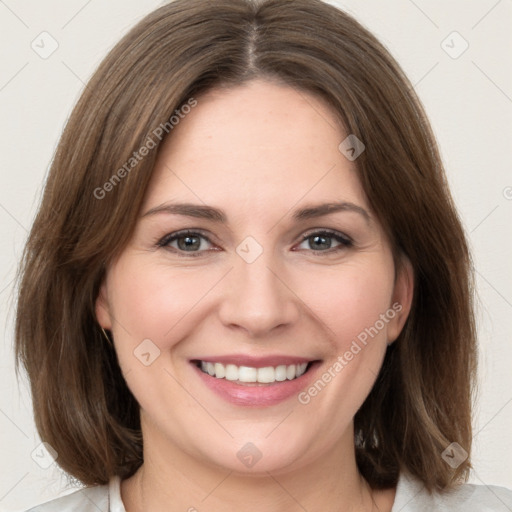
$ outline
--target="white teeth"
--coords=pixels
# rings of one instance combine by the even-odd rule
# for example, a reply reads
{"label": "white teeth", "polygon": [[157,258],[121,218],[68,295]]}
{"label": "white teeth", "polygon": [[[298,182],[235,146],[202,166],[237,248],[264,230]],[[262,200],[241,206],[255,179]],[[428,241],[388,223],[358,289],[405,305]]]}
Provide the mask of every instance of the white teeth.
{"label": "white teeth", "polygon": [[258,369],[257,380],[258,382],[263,383],[271,383],[275,381],[275,371],[273,367],[264,367]]}
{"label": "white teeth", "polygon": [[[239,374],[238,367],[232,364],[228,364],[225,368],[225,377],[227,380],[234,381],[238,380]],[[219,364],[221,363],[217,363],[215,364]]]}
{"label": "white teeth", "polygon": [[289,380],[291,380],[295,378],[297,369],[295,365],[290,365],[292,366],[288,366],[286,370],[286,378]]}
{"label": "white teeth", "polygon": [[[275,380],[278,381],[285,381],[287,376],[287,367],[284,365],[280,365],[275,368]],[[292,367],[295,374],[294,366],[295,365],[290,365],[290,369]]]}
{"label": "white teeth", "polygon": [[218,378],[224,378],[226,374],[225,366],[219,363],[215,363],[214,368],[215,372],[214,375]]}
{"label": "white teeth", "polygon": [[217,378],[224,378],[230,381],[238,381],[248,383],[267,383],[280,382],[297,378],[305,373],[308,363],[304,363],[291,365],[279,365],[275,367],[268,367],[258,368],[243,366],[239,367],[233,364],[227,364],[207,362],[201,361],[200,367],[203,372]]}
{"label": "white teeth", "polygon": [[238,380],[241,382],[256,382],[257,380],[257,370],[256,368],[241,366],[238,371],[239,375]]}

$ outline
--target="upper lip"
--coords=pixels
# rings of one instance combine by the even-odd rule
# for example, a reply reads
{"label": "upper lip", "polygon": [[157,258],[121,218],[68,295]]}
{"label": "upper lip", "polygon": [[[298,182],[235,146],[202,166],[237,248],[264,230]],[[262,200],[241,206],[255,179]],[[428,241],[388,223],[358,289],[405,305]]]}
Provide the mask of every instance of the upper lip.
{"label": "upper lip", "polygon": [[239,354],[232,354],[230,355],[208,356],[195,358],[190,361],[194,362],[201,361],[214,363],[231,364],[238,366],[243,366],[257,368],[270,367],[274,367],[282,365],[289,365],[307,363],[317,360],[316,359],[285,355],[272,355],[261,357],[251,356]]}

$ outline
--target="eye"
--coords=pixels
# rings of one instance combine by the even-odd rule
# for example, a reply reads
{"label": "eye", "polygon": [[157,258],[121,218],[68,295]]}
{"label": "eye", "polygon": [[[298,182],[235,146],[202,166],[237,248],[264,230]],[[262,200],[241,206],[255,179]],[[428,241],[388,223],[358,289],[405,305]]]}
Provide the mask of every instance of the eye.
{"label": "eye", "polygon": [[199,232],[188,230],[184,230],[167,235],[158,242],[157,246],[171,249],[175,252],[180,253],[191,253],[186,256],[199,256],[204,252],[208,250],[207,246],[212,244],[208,238],[203,234]]}
{"label": "eye", "polygon": [[[171,250],[181,256],[201,256],[203,253],[217,249],[208,248],[208,245],[213,245],[207,236],[198,231],[186,230],[175,232],[167,235],[157,242],[157,246]],[[311,251],[315,253],[323,253],[332,254],[353,246],[352,240],[347,236],[335,231],[327,230],[321,230],[303,235],[301,245],[307,242],[309,247],[299,247],[299,249]]]}
{"label": "eye", "polygon": [[[324,230],[303,235],[303,237],[301,245],[306,242],[310,246],[305,248],[307,250],[311,250],[316,253],[321,252],[333,253],[347,248],[353,246],[352,240],[348,237],[336,231]],[[333,247],[333,241],[338,244]]]}

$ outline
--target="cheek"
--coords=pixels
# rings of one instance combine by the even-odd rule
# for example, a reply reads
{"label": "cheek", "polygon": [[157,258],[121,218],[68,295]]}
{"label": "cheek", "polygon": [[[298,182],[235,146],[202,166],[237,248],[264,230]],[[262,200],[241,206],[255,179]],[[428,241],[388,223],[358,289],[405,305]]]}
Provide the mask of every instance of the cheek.
{"label": "cheek", "polygon": [[219,279],[213,273],[187,272],[187,269],[178,269],[147,263],[140,258],[127,256],[117,262],[109,277],[108,286],[111,291],[109,295],[115,344],[119,363],[129,388],[137,399],[143,410],[155,410],[155,404],[165,403],[172,396],[175,407],[189,407],[182,389],[171,376],[173,366],[171,360],[176,345],[190,334],[199,321],[199,315],[204,315],[202,299]]}
{"label": "cheek", "polygon": [[314,282],[309,281],[310,286],[302,289],[301,296],[310,309],[327,329],[326,335],[333,340],[334,347],[338,355],[350,347],[352,340],[359,338],[364,339],[364,333],[373,332],[373,328],[377,322],[378,335],[374,335],[375,338],[386,338],[386,329],[387,323],[380,321],[381,315],[390,309],[393,290],[393,267],[383,263],[376,262],[371,266],[348,265],[325,273],[317,273]]}
{"label": "cheek", "polygon": [[330,341],[330,350],[316,381],[299,396],[299,401],[304,407],[303,411],[305,416],[313,410],[320,417],[330,417],[330,422],[325,427],[325,440],[326,446],[339,435],[339,431],[347,426],[368,395],[380,370],[387,347],[387,326],[396,313],[391,306],[393,291],[393,266],[376,264],[372,266],[346,268],[323,278],[315,280],[315,286],[303,291],[309,297],[305,301],[323,324],[328,327],[326,335]]}
{"label": "cheek", "polygon": [[112,291],[109,300],[117,337],[121,342],[118,347],[119,351],[132,353],[136,346],[146,339],[152,340],[162,352],[172,347],[191,327],[191,323],[197,322],[197,316],[201,311],[205,296],[215,285],[221,276],[218,272],[199,272],[195,269],[176,269],[144,262],[140,259],[128,257],[119,261],[113,270],[109,282],[109,287]]}
{"label": "cheek", "polygon": [[159,340],[182,318],[190,311],[201,296],[208,283],[203,279],[201,284],[191,273],[181,270],[174,273],[168,269],[161,268],[153,264],[140,263],[136,265],[130,265],[130,262],[119,262],[116,269],[112,274],[111,286],[113,293],[110,299],[113,306],[113,314],[115,321],[127,330],[132,337],[154,337]]}

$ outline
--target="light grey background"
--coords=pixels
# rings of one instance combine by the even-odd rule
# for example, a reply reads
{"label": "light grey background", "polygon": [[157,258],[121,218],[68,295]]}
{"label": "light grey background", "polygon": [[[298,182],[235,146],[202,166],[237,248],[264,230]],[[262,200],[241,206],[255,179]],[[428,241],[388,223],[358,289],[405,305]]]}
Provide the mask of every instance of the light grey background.
{"label": "light grey background", "polygon": [[[512,488],[512,279],[511,275],[512,247],[510,224],[512,217],[512,104],[511,41],[512,0],[445,1],[439,0],[343,0],[331,2],[349,11],[380,38],[402,65],[424,103],[439,142],[451,187],[473,248],[478,287],[480,351],[480,391],[474,426],[474,468],[470,482],[502,485]],[[67,0],[0,0],[0,138],[1,142],[0,231],[0,308],[4,338],[0,348],[0,429],[1,435],[0,510],[19,511],[68,491],[66,479],[54,463],[46,469],[39,466],[52,461],[37,448],[40,442],[33,425],[30,398],[24,378],[17,384],[12,353],[14,302],[13,279],[26,235],[34,215],[51,158],[66,119],[91,73],[121,35],[162,2],[146,0]],[[59,45],[56,51],[44,60],[32,49],[31,43],[42,52],[51,49],[51,39],[39,35],[46,30]]]}

